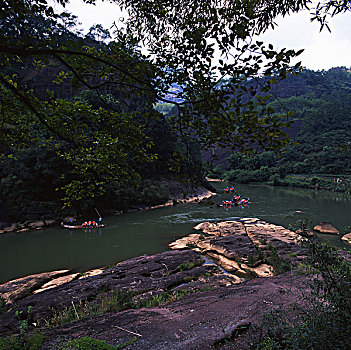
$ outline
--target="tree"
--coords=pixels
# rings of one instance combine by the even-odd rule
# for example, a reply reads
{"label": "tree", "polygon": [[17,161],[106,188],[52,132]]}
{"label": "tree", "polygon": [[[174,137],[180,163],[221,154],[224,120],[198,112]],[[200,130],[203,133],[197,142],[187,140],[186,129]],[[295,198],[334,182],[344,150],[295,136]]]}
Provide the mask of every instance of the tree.
{"label": "tree", "polygon": [[[115,25],[114,40],[107,44],[91,40],[98,34],[107,34],[99,27],[93,28],[88,35],[91,43],[87,44],[80,32],[74,30],[75,17],[65,13],[58,15],[45,0],[6,0],[0,8],[0,73],[1,133],[4,137],[2,148],[5,155],[34,143],[47,145],[72,164],[76,177],[65,189],[69,197],[93,196],[105,181],[113,178],[117,181],[138,176],[135,164],[151,161],[156,157],[150,151],[152,145],[145,134],[145,126],[129,112],[118,112],[102,107],[95,109],[87,104],[60,100],[50,91],[45,96],[26,84],[26,78],[20,74],[22,68],[43,69],[55,64],[60,69],[54,82],[61,85],[70,82],[75,89],[90,89],[103,96],[116,86],[127,96],[143,96],[146,105],[150,107],[157,101],[172,102],[177,108],[177,113],[169,121],[182,138],[197,138],[205,148],[216,144],[249,153],[256,149],[278,150],[290,140],[282,127],[290,126],[289,113],[277,114],[266,104],[271,85],[300,70],[300,63],[290,68],[290,60],[301,53],[285,49],[277,51],[270,45],[254,41],[254,36],[273,26],[275,17],[308,8],[312,1],[301,0],[297,1],[286,0],[277,2],[250,0],[245,1],[177,0],[168,1],[130,0],[115,0],[116,4],[127,10],[129,16],[123,27]],[[313,16],[323,25],[327,25],[327,16],[351,9],[348,1],[322,1],[318,5]],[[181,87],[176,100],[168,101],[166,97],[174,83]],[[147,47],[150,54],[146,56],[139,51],[140,44]],[[144,121],[148,118],[148,108],[144,108]],[[69,0],[55,0],[64,6]],[[104,125],[103,131],[92,125]],[[214,60],[217,51],[221,59]],[[84,0],[94,5],[95,0]]]}

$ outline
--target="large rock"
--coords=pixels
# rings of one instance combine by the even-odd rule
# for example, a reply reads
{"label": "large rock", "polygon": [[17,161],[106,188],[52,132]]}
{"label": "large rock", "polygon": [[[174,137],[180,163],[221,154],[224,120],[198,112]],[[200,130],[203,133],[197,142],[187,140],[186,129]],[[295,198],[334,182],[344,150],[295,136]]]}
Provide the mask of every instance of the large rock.
{"label": "large rock", "polygon": [[314,227],[314,231],[324,234],[328,234],[337,235],[339,234],[339,232],[331,223],[327,222],[321,222],[321,223],[317,225]]}
{"label": "large rock", "polygon": [[242,233],[240,234],[234,234],[230,236],[229,235],[212,239],[200,240],[197,243],[197,247],[201,248],[203,253],[205,253],[208,251],[214,251],[230,259],[238,261],[247,260],[248,257],[257,254],[257,250],[253,243],[246,233]]}
{"label": "large rock", "polygon": [[47,272],[39,274],[31,275],[21,278],[4,283],[0,285],[0,296],[5,299],[6,303],[11,303],[15,301],[25,297],[31,294],[35,290],[41,288],[44,284],[53,279],[57,277],[68,273],[70,270],[60,270],[58,271]]}
{"label": "large rock", "polygon": [[243,218],[236,220],[219,222],[215,223],[211,222],[205,222],[193,227],[197,230],[201,230],[204,234],[192,234],[177,240],[169,245],[171,249],[179,249],[190,248],[198,251],[213,259],[220,266],[226,270],[240,277],[248,278],[253,275],[261,277],[271,276],[273,273],[273,267],[264,263],[264,256],[268,254],[273,254],[277,253],[281,258],[294,265],[296,265],[304,259],[305,253],[301,248],[300,243],[304,238],[298,234],[281,226],[268,223],[255,218]]}
{"label": "large rock", "polygon": [[[16,296],[16,302],[6,306],[11,309],[0,315],[0,336],[7,336],[18,332],[19,320],[15,313],[27,322],[29,335],[35,328],[48,322],[52,327],[44,329],[46,337],[42,349],[52,349],[68,340],[86,336],[103,340],[112,345],[117,346],[129,341],[136,335],[136,343],[128,345],[128,349],[152,349],[156,350],[181,349],[214,349],[229,339],[235,339],[239,349],[248,349],[250,336],[257,330],[263,315],[273,309],[296,303],[301,306],[305,299],[300,297],[309,292],[305,276],[290,272],[272,278],[273,268],[265,262],[264,251],[271,252],[276,251],[294,264],[304,258],[299,243],[301,238],[295,233],[280,226],[269,224],[254,218],[246,218],[241,220],[213,223],[201,227],[202,232],[182,239],[171,247],[182,249],[169,251],[150,256],[141,256],[119,263],[112,267],[91,271],[82,276],[62,271],[62,275],[32,276],[0,285],[0,292],[11,301],[19,289],[25,292]],[[77,311],[88,310],[98,310],[87,318],[79,317]],[[122,310],[113,307],[115,302],[127,298]],[[58,326],[61,313],[68,324]],[[105,305],[104,314],[99,314],[101,305]],[[222,267],[234,273],[229,275]],[[145,307],[135,308],[142,302]],[[199,251],[184,249],[191,247]],[[169,299],[161,299],[166,294]]]}
{"label": "large rock", "polygon": [[305,276],[290,274],[260,279],[255,279],[242,284],[219,288],[190,294],[173,303],[163,304],[158,307],[135,309],[109,313],[78,321],[52,329],[48,329],[46,341],[41,349],[52,349],[55,345],[69,339],[87,336],[105,341],[112,346],[117,346],[130,340],[136,335],[137,341],[126,348],[131,349],[146,350],[151,349],[155,350],[214,349],[235,336],[235,344],[241,349],[249,349],[247,340],[249,332],[255,332],[264,314],[273,309],[277,309],[295,303],[300,306],[304,299],[301,295],[308,293]]}
{"label": "large rock", "polygon": [[224,236],[229,234],[238,233],[240,234],[245,233],[245,228],[244,224],[240,221],[226,221],[222,222],[215,223],[209,222],[204,222],[197,225],[192,229],[196,230],[204,232],[202,233],[218,236]]}
{"label": "large rock", "polygon": [[294,265],[296,265],[304,259],[306,252],[301,249],[300,242],[305,239],[298,234],[281,226],[261,221],[255,223],[245,224],[245,227],[248,235],[255,245],[257,247],[261,250],[274,250],[284,259],[290,261]]}
{"label": "large rock", "polygon": [[[119,290],[132,292],[136,295],[151,294],[152,295],[173,290],[179,286],[187,289],[188,283],[196,281],[203,287],[211,286],[215,288],[215,283],[210,283],[212,278],[219,272],[211,266],[203,266],[204,261],[199,253],[189,250],[183,251],[169,251],[151,256],[143,256],[128,260],[106,269],[99,274],[81,279],[74,279],[78,276],[73,276],[70,282],[44,290],[40,290],[41,286],[47,281],[41,280],[39,288],[40,293],[34,294],[33,287],[16,301],[17,311],[25,313],[30,305],[32,309],[31,318],[38,321],[52,318],[54,310],[60,311],[72,306],[72,303],[78,305],[87,301],[97,300],[108,296]],[[18,322],[13,312],[0,315],[0,333],[16,329]],[[225,283],[231,285],[238,282],[235,277],[221,274],[221,285]],[[63,280],[55,280],[51,283],[61,282]],[[16,281],[10,282],[14,285]]]}
{"label": "large rock", "polygon": [[347,233],[349,234],[345,234],[341,239],[346,243],[351,245],[351,233]]}

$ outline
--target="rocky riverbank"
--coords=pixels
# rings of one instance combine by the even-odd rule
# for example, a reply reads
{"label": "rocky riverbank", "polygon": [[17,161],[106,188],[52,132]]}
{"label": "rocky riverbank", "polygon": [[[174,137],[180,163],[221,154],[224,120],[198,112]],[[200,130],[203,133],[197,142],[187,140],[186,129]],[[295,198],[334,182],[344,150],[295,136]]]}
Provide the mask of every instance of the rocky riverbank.
{"label": "rocky riverbank", "polygon": [[[115,211],[111,210],[110,215],[119,215],[141,210],[147,210],[190,202],[199,202],[208,198],[209,198],[215,194],[215,188],[208,184],[205,186],[198,186],[194,187],[180,183],[176,181],[163,181],[162,185],[166,186],[169,194],[169,199],[167,202],[153,206],[142,206],[132,207],[127,210],[121,211]],[[10,223],[8,222],[0,222],[0,234],[15,232],[23,232],[42,229],[51,226],[57,225],[66,220],[63,216],[44,220],[27,220],[23,222]],[[75,217],[75,215],[71,215],[70,217]]]}
{"label": "rocky riverbank", "polygon": [[263,315],[270,310],[301,301],[301,293],[308,292],[306,277],[293,271],[304,261],[305,253],[300,244],[302,237],[280,226],[270,224],[257,219],[248,218],[217,223],[204,223],[194,228],[200,232],[188,236],[170,244],[173,250],[151,256],[143,256],[128,260],[111,267],[99,269],[82,274],[73,274],[66,270],[31,276],[0,285],[0,334],[4,343],[4,337],[16,334],[22,334],[21,342],[31,341],[36,337],[43,350],[87,341],[97,344],[102,341],[114,347],[130,349],[196,349],[225,348],[228,343],[239,349],[247,349],[249,344],[255,337]]}

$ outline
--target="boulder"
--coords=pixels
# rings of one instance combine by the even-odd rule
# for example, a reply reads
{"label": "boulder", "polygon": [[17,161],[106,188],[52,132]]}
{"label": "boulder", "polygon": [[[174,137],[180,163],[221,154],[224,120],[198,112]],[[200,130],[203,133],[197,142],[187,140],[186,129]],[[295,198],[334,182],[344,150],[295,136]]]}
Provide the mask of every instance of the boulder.
{"label": "boulder", "polygon": [[205,240],[198,241],[197,246],[204,251],[214,251],[230,259],[237,261],[245,260],[250,256],[257,254],[257,250],[247,234],[233,234],[235,235],[228,236]]}
{"label": "boulder", "polygon": [[341,239],[346,243],[351,245],[351,233],[347,233],[349,234],[345,234]]}
{"label": "boulder", "polygon": [[36,221],[28,223],[28,227],[31,229],[36,229],[41,228],[45,226],[45,222],[43,221]]}
{"label": "boulder", "polygon": [[52,288],[57,287],[64,284],[69,282],[73,280],[79,276],[79,274],[77,273],[69,275],[58,277],[59,278],[54,278],[54,279],[46,283],[39,289],[34,290],[32,294],[36,294]]}
{"label": "boulder", "polygon": [[16,231],[14,230],[17,230],[18,226],[16,223],[12,224],[11,226],[5,227],[3,231],[4,231],[4,233]]}
{"label": "boulder", "polygon": [[[205,222],[196,226],[195,229],[201,230],[205,233],[212,236],[193,234],[177,240],[169,245],[171,249],[180,249],[191,248],[215,259],[217,264],[226,270],[234,273],[238,272],[242,276],[246,269],[263,277],[272,275],[272,269],[269,265],[260,267],[259,265],[263,263],[259,257],[260,254],[269,255],[275,251],[280,257],[293,265],[297,265],[302,262],[306,253],[301,247],[300,240],[306,239],[296,233],[281,226],[268,223],[255,218],[244,218],[233,221],[226,221],[215,223]],[[248,264],[252,267],[243,266],[242,264]],[[242,265],[238,269],[238,264]],[[216,235],[215,239],[212,235]]]}
{"label": "boulder", "polygon": [[204,222],[197,225],[192,229],[196,230],[200,230],[206,234],[208,234],[218,236],[224,236],[229,235],[234,233],[238,233],[240,234],[245,233],[245,227],[243,223],[239,221],[225,221],[221,222],[215,223],[208,222]]}
{"label": "boulder", "polygon": [[339,233],[339,232],[331,223],[327,222],[321,222],[321,223],[317,225],[314,227],[314,231],[315,231],[319,233],[325,234],[338,235]]}
{"label": "boulder", "polygon": [[28,276],[24,277],[4,283],[0,285],[0,296],[10,303],[16,301],[25,297],[31,294],[34,290],[38,289],[43,285],[56,277],[61,276],[68,273],[70,270],[61,270],[55,271],[42,273]]}

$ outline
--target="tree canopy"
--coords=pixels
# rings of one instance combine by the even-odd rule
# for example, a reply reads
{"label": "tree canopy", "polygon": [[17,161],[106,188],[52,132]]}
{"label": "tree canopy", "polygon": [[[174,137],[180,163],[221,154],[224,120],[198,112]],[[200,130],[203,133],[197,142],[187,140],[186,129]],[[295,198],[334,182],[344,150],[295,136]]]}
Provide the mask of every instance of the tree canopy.
{"label": "tree canopy", "polygon": [[[167,121],[183,139],[196,139],[203,147],[224,146],[249,153],[256,149],[277,151],[290,141],[285,128],[291,125],[290,112],[275,113],[272,107],[267,105],[270,89],[275,83],[300,70],[300,63],[291,67],[291,60],[302,53],[287,49],[275,50],[273,46],[255,40],[255,36],[274,26],[275,17],[309,8],[313,2],[304,0],[295,1],[289,0],[275,2],[264,0],[233,1],[197,0],[117,0],[113,1],[129,14],[124,23],[114,23],[113,40],[107,43],[102,41],[109,36],[102,26],[96,26],[85,36],[75,28],[76,16],[67,13],[57,14],[46,0],[5,0],[0,7],[0,132],[2,139],[1,149],[3,156],[11,156],[15,150],[25,149],[34,144],[49,149],[71,164],[73,177],[64,187],[68,199],[93,196],[105,182],[113,179],[118,182],[139,176],[141,165],[158,157],[153,151],[153,143],[146,131],[148,122],[155,117],[151,107],[157,102],[172,102],[178,111]],[[328,17],[350,9],[350,1],[321,1],[311,12],[312,19],[320,21],[322,27],[327,25]],[[52,83],[61,85],[63,93],[71,89],[78,92],[84,89],[94,91],[101,103],[97,106],[78,99],[74,101],[58,97]],[[55,79],[41,89],[28,76],[29,67],[31,76],[54,67]],[[107,95],[117,90],[121,100],[111,101]],[[175,84],[182,88],[172,94],[177,98],[169,100],[170,90]],[[128,98],[138,102],[138,108],[128,108]],[[55,0],[64,6],[69,0]],[[142,54],[141,47],[147,48],[148,54]],[[93,5],[95,0],[84,0]]]}

